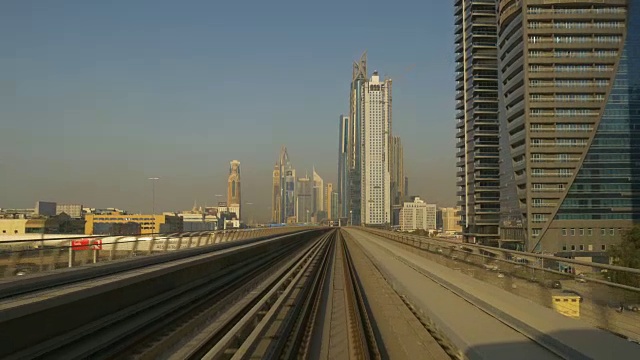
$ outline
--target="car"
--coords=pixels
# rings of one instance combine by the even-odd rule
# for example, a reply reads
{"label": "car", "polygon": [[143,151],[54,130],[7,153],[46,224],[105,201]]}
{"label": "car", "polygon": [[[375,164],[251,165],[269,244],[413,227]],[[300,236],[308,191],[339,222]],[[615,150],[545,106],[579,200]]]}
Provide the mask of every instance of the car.
{"label": "car", "polygon": [[579,301],[582,303],[584,299],[581,294],[573,290],[568,290],[566,289],[562,291],[562,294],[567,295],[574,295],[579,297]]}
{"label": "car", "polygon": [[629,304],[624,307],[627,309],[627,310],[636,312],[640,311],[640,304]]}
{"label": "car", "polygon": [[562,289],[562,285],[560,281],[558,280],[548,280],[543,283],[543,285],[546,287],[554,289]]}

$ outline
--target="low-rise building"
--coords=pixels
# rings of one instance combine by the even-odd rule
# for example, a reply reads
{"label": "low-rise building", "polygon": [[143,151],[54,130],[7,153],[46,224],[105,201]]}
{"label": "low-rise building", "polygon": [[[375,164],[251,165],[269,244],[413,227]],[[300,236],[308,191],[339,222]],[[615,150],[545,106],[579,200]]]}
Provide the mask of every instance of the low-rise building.
{"label": "low-rise building", "polygon": [[37,201],[35,206],[34,213],[35,215],[46,216],[55,216],[56,214],[56,209],[57,205],[56,202],[38,201]]}
{"label": "low-rise building", "polygon": [[5,235],[22,235],[26,233],[26,223],[30,220],[25,218],[19,219],[21,218],[13,219],[6,218],[4,219],[0,219],[0,234]]}
{"label": "low-rise building", "polygon": [[79,204],[57,204],[56,207],[56,215],[58,215],[64,213],[75,219],[78,219],[83,217],[83,205]]}
{"label": "low-rise building", "polygon": [[[100,224],[117,224],[136,223],[140,225],[140,234],[153,234],[160,233],[183,232],[183,220],[180,216],[166,215],[134,214],[126,214],[115,212],[108,214],[87,214],[85,217],[86,222],[85,227],[85,233],[89,235],[95,234],[96,225],[100,232],[109,231],[109,226]],[[112,227],[113,231],[117,230]]]}
{"label": "low-rise building", "polygon": [[35,212],[35,209],[14,209],[0,208],[0,219],[27,219],[33,217]]}
{"label": "low-rise building", "polygon": [[399,214],[400,220],[400,227],[401,231],[410,231],[421,230],[430,231],[436,229],[436,205],[426,203],[418,197],[415,197],[412,202],[405,202]]}
{"label": "low-rise building", "polygon": [[72,219],[67,215],[58,215],[47,218],[13,219],[0,219],[0,235],[13,235],[36,234],[84,234],[84,221],[80,219]]}
{"label": "low-rise building", "polygon": [[184,212],[177,215],[183,219],[183,229],[185,232],[194,231],[212,231],[217,229],[218,225],[218,220],[217,216],[208,215],[204,213],[190,212]]}

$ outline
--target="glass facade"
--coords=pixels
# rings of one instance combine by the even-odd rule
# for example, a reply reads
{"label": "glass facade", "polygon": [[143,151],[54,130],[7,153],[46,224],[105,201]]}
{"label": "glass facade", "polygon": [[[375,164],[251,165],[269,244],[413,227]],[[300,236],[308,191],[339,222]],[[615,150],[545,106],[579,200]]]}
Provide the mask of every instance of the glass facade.
{"label": "glass facade", "polygon": [[640,7],[630,7],[628,34],[610,95],[593,141],[575,180],[572,185],[555,218],[557,220],[639,220],[640,192]]}

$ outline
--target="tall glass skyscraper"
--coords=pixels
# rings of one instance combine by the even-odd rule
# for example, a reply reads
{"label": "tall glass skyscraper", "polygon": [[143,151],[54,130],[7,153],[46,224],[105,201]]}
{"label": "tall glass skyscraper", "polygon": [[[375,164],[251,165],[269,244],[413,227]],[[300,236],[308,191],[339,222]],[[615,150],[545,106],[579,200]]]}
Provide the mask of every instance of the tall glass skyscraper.
{"label": "tall glass skyscraper", "polygon": [[463,232],[466,241],[489,245],[496,245],[499,237],[500,201],[498,90],[496,0],[456,0],[455,4],[456,122],[457,194]]}
{"label": "tall glass skyscraper", "polygon": [[349,175],[350,167],[349,156],[351,143],[350,142],[350,129],[352,129],[351,120],[348,116],[341,115],[339,122],[339,150],[338,173],[338,194],[339,212],[334,214],[334,218],[345,217],[348,215],[349,201]]}
{"label": "tall glass skyscraper", "polygon": [[349,217],[349,220],[352,225],[360,225],[361,221],[362,201],[362,145],[363,141],[362,134],[362,128],[365,120],[364,87],[367,80],[367,57],[365,52],[358,62],[354,62],[350,90],[349,137],[349,143],[348,162],[349,166],[348,177],[348,204],[347,208],[349,213],[343,215]]}
{"label": "tall glass skyscraper", "polygon": [[640,4],[622,0],[530,2],[502,0],[499,5],[499,58],[501,85],[500,110],[503,159],[503,214],[508,214],[521,231],[503,232],[503,237],[522,241],[528,251],[552,252],[564,256],[596,256],[611,244],[619,242],[621,233],[640,219],[640,60]]}
{"label": "tall glass skyscraper", "polygon": [[279,198],[280,202],[279,211],[280,209],[279,222],[281,223],[296,222],[296,203],[295,199],[296,195],[296,172],[290,161],[286,147],[282,146],[278,162],[280,179],[279,183],[280,191],[280,196]]}

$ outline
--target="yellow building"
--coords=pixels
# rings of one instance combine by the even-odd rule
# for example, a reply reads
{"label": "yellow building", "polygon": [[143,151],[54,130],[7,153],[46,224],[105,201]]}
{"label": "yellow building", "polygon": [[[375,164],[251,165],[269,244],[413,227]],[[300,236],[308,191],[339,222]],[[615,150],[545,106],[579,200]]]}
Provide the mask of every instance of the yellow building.
{"label": "yellow building", "polygon": [[72,219],[67,215],[58,215],[53,217],[45,218],[19,219],[0,219],[0,235],[47,234],[82,234],[84,227],[84,221],[79,219]]}
{"label": "yellow building", "polygon": [[449,234],[458,233],[462,233],[462,228],[460,224],[459,225],[460,220],[460,216],[458,213],[460,209],[458,208],[442,208],[441,210],[442,212],[443,232]]}
{"label": "yellow building", "polygon": [[0,234],[5,235],[22,235],[26,233],[26,225],[29,219],[0,219]]}
{"label": "yellow building", "polygon": [[124,225],[133,223],[139,225],[139,230],[140,234],[154,234],[159,233],[182,232],[183,228],[182,218],[178,216],[164,215],[132,214],[112,213],[110,214],[90,214],[85,216],[85,234],[91,235],[98,234],[110,234],[114,224]]}

